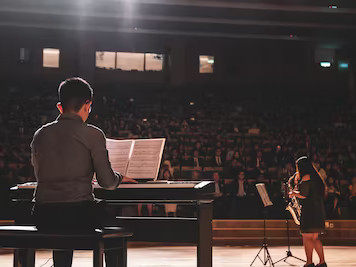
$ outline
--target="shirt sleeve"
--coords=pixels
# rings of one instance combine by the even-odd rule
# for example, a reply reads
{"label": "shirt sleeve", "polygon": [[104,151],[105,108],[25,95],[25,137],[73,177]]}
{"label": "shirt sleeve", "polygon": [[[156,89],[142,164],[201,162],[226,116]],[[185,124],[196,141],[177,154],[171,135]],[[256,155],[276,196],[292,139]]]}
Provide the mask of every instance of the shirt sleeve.
{"label": "shirt sleeve", "polygon": [[305,196],[303,197],[308,197],[311,189],[311,181],[309,180],[307,181],[303,181],[299,186],[300,195]]}
{"label": "shirt sleeve", "polygon": [[92,140],[91,156],[92,156],[94,170],[96,174],[96,178],[99,185],[105,189],[114,190],[120,183],[122,179],[122,175],[117,172],[114,172],[111,167],[111,164],[109,160],[108,153],[106,146],[106,139],[104,134],[101,130],[96,130],[94,136],[94,140]]}

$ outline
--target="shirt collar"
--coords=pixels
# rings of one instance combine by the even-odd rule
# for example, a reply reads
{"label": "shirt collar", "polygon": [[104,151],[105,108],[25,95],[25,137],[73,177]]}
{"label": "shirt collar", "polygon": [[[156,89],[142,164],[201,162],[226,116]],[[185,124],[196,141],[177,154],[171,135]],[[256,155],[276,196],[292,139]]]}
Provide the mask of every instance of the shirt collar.
{"label": "shirt collar", "polygon": [[83,122],[82,118],[78,115],[74,113],[64,113],[60,114],[57,118],[57,120],[73,120]]}

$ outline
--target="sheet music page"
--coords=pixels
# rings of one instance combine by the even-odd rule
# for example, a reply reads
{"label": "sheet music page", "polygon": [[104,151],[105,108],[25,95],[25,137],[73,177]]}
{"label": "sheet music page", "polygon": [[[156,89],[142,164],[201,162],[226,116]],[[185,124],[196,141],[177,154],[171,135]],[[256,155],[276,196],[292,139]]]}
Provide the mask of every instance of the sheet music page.
{"label": "sheet music page", "polygon": [[134,140],[122,140],[106,139],[106,144],[109,156],[109,158],[113,170],[118,172],[123,175],[126,176],[128,164],[129,164],[129,159],[132,148],[133,148]]}
{"label": "sheet music page", "polygon": [[158,139],[140,139],[134,140],[134,144],[127,171],[126,176],[136,179],[143,178],[148,178],[157,179],[163,151],[165,142],[165,138],[160,138]]}
{"label": "sheet music page", "polygon": [[273,205],[272,201],[270,199],[268,194],[264,183],[258,183],[260,184],[256,184],[257,189],[259,194],[260,194],[260,196],[264,205],[264,207],[271,206]]}

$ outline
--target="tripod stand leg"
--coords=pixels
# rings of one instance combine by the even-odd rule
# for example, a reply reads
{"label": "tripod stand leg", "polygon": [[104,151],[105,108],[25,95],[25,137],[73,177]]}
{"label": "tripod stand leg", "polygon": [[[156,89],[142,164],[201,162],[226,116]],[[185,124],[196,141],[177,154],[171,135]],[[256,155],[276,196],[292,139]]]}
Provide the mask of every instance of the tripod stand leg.
{"label": "tripod stand leg", "polygon": [[287,256],[279,260],[274,263],[275,264],[279,263],[281,261],[287,261],[285,260],[289,257]]}
{"label": "tripod stand leg", "polygon": [[274,264],[270,255],[267,247],[265,247],[265,252],[266,250],[267,257],[266,261],[264,265],[266,265],[267,262],[269,262],[271,266],[272,265],[274,267]]}
{"label": "tripod stand leg", "polygon": [[250,265],[251,266],[252,266],[256,259],[259,258],[260,258],[259,255],[261,251],[264,247],[262,246],[259,251]]}
{"label": "tripod stand leg", "polygon": [[294,258],[301,261],[306,262],[306,261],[302,259],[292,255],[290,257]]}

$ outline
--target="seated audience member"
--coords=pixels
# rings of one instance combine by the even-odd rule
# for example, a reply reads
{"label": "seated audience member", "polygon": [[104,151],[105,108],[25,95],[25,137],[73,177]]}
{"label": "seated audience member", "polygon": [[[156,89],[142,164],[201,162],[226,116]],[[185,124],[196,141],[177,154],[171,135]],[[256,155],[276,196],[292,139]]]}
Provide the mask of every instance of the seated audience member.
{"label": "seated audience member", "polygon": [[239,218],[243,218],[248,214],[249,204],[249,200],[247,197],[247,195],[250,189],[247,181],[245,176],[245,172],[241,170],[238,174],[237,179],[234,183],[234,184],[236,188],[236,217]]}
{"label": "seated audience member", "polygon": [[161,180],[173,180],[173,177],[169,169],[163,169],[162,171]]}
{"label": "seated audience member", "polygon": [[221,148],[217,148],[215,151],[215,155],[213,156],[212,160],[209,165],[212,167],[223,167],[225,165],[225,161],[222,155],[222,151]]}
{"label": "seated audience member", "polygon": [[171,167],[171,164],[169,160],[165,160],[162,165],[162,167],[160,171],[159,179],[163,180],[167,180],[169,179],[164,179],[164,175],[168,175],[167,172],[167,170],[172,179],[173,175],[174,168]]}
{"label": "seated audience member", "polygon": [[244,171],[240,171],[238,174],[237,180],[236,183],[236,196],[240,198],[245,197],[247,194],[247,189],[248,185],[245,178],[245,173]]}
{"label": "seated audience member", "polygon": [[226,156],[226,162],[231,162],[234,157],[235,151],[235,149],[231,147],[227,149]]}
{"label": "seated audience member", "polygon": [[326,218],[335,218],[338,214],[338,203],[340,195],[340,191],[338,186],[336,182],[333,177],[328,177],[326,181],[327,189],[326,191],[327,195],[325,203]]}
{"label": "seated audience member", "polygon": [[204,151],[203,150],[203,149],[202,145],[200,141],[197,141],[194,146],[194,149],[198,151],[200,155],[202,155]]}
{"label": "seated audience member", "polygon": [[172,152],[172,156],[170,160],[172,167],[180,166],[180,160],[179,155],[177,149],[174,149]]}
{"label": "seated audience member", "polygon": [[202,156],[200,156],[199,150],[194,150],[193,155],[193,163],[194,161],[193,166],[196,167],[204,167],[205,164],[204,159]]}
{"label": "seated audience member", "polygon": [[339,198],[338,205],[340,212],[339,211],[340,217],[340,219],[348,219],[352,217],[351,204],[351,202],[350,197],[351,199],[352,184],[348,183],[341,185],[340,188],[340,194]]}
{"label": "seated audience member", "polygon": [[185,153],[182,159],[181,160],[181,167],[194,167],[194,162],[192,157],[190,157],[188,153]]}
{"label": "seated audience member", "polygon": [[237,159],[233,159],[231,162],[231,164],[225,166],[224,169],[224,177],[229,178],[237,177],[238,173],[243,170],[244,170],[243,163],[242,161]]}
{"label": "seated audience member", "polygon": [[215,192],[216,196],[220,197],[224,195],[224,182],[221,178],[219,172],[214,172],[213,175],[213,180],[215,184]]}
{"label": "seated audience member", "polygon": [[214,218],[220,218],[224,217],[225,210],[225,198],[224,200],[225,193],[224,182],[221,178],[219,172],[214,172],[213,174],[213,178],[215,186],[215,200],[213,204],[214,206],[213,215],[214,213]]}

